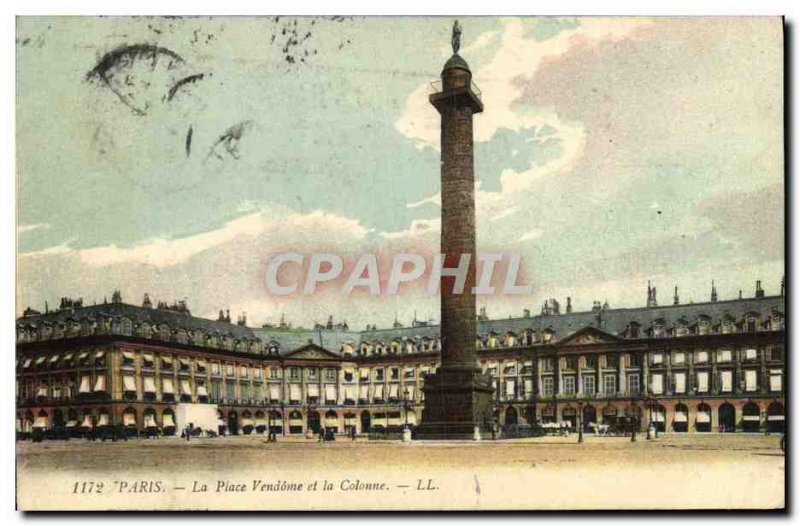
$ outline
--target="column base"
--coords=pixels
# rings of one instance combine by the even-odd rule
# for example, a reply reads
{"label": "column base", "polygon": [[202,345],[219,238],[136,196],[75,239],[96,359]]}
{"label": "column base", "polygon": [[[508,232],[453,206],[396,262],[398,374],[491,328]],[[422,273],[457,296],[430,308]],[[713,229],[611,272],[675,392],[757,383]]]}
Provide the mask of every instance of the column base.
{"label": "column base", "polygon": [[427,440],[474,440],[491,436],[494,420],[492,395],[493,390],[489,376],[481,374],[479,370],[474,368],[443,368],[436,373],[425,377],[425,384],[423,388],[425,395],[425,406],[422,413],[422,421],[415,431],[415,438]]}

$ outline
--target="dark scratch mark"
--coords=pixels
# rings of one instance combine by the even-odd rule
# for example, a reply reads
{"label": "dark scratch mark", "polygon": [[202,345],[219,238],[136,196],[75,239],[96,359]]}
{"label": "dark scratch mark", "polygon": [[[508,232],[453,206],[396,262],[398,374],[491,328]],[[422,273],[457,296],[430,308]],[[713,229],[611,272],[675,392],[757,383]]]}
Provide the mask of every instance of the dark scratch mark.
{"label": "dark scratch mark", "polygon": [[112,70],[116,67],[129,65],[139,58],[151,58],[151,69],[156,67],[159,55],[171,59],[167,65],[168,70],[173,68],[175,62],[184,63],[184,58],[168,48],[147,44],[137,44],[135,45],[123,45],[105,54],[95,66],[86,75],[86,81],[98,79],[115,94],[127,106],[138,115],[146,115],[145,111],[134,104],[131,99],[132,93],[122,93],[112,82],[113,75]]}
{"label": "dark scratch mark", "polygon": [[191,153],[191,145],[193,133],[193,128],[190,124],[190,126],[187,133],[185,144],[186,157],[189,157]]}
{"label": "dark scratch mark", "polygon": [[481,491],[480,485],[476,474],[474,474],[475,488],[476,494],[480,495]]}
{"label": "dark scratch mark", "polygon": [[204,164],[212,155],[221,161],[225,159],[217,150],[217,146],[222,146],[227,154],[235,159],[239,159],[238,145],[242,137],[249,127],[252,121],[248,120],[237,123],[226,130],[214,143],[209,149],[209,151],[204,161]]}
{"label": "dark scratch mark", "polygon": [[179,89],[187,84],[194,83],[201,80],[205,77],[205,73],[201,73],[188,76],[180,80],[173,85],[169,90],[167,97],[167,101],[171,101],[174,96]]}

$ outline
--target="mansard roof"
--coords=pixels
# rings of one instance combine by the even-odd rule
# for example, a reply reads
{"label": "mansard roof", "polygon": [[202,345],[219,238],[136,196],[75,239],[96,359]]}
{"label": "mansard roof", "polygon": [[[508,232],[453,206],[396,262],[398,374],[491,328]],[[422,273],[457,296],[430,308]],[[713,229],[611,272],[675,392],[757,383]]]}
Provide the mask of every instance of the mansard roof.
{"label": "mansard roof", "polygon": [[[723,301],[649,307],[610,309],[599,311],[590,311],[493,320],[484,320],[478,321],[477,333],[483,335],[493,331],[499,334],[510,332],[520,334],[527,329],[542,331],[549,328],[555,332],[558,338],[562,339],[585,327],[592,326],[614,335],[622,335],[630,323],[635,322],[647,329],[657,320],[661,320],[669,328],[681,318],[692,324],[702,316],[707,316],[715,323],[727,315],[739,320],[748,312],[758,313],[764,321],[773,311],[784,312],[785,298],[781,296],[770,296],[761,298],[736,299]],[[439,333],[439,325],[427,325],[429,326],[369,331],[359,333],[360,341],[386,341],[422,337],[437,338]]]}
{"label": "mansard roof", "polygon": [[126,318],[135,324],[140,323],[146,323],[159,326],[165,323],[172,330],[182,329],[187,330],[202,330],[208,333],[217,333],[221,335],[226,335],[230,334],[239,339],[252,339],[256,337],[251,328],[225,322],[195,317],[187,313],[165,309],[148,308],[122,303],[106,303],[104,304],[63,309],[46,313],[18,318],[16,323],[21,326],[29,326],[38,327],[45,324],[64,323],[71,321],[79,321],[85,319],[97,319],[102,317],[119,319]]}

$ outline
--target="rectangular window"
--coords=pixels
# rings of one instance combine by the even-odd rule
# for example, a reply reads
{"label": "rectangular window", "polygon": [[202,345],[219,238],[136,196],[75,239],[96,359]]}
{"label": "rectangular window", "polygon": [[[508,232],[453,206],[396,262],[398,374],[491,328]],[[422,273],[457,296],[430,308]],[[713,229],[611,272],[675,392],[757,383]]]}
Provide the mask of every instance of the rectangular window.
{"label": "rectangular window", "polygon": [[234,378],[235,374],[234,371],[234,367],[230,365],[227,365],[225,369],[225,373],[227,378]]}
{"label": "rectangular window", "polygon": [[723,363],[727,363],[732,361],[732,352],[729,350],[720,350],[718,356],[718,362]]}
{"label": "rectangular window", "polygon": [[783,347],[772,347],[770,350],[770,359],[774,361],[778,361],[783,360]]}
{"label": "rectangular window", "polygon": [[542,377],[543,395],[546,396],[553,396],[554,392],[554,379],[552,376]]}
{"label": "rectangular window", "polygon": [[677,365],[680,365],[685,363],[685,354],[682,352],[678,352],[674,354],[673,359],[673,363]]}
{"label": "rectangular window", "polygon": [[327,368],[326,370],[325,368],[325,380],[329,382],[334,382],[336,379],[336,370],[331,368]]}
{"label": "rectangular window", "polygon": [[616,394],[617,390],[617,380],[616,375],[612,374],[604,375],[603,381],[604,389],[604,395],[612,395]]}
{"label": "rectangular window", "polygon": [[590,355],[585,357],[585,359],[586,367],[592,369],[596,368],[596,357],[592,355]]}
{"label": "rectangular window", "polygon": [[583,385],[583,390],[586,395],[593,396],[596,392],[595,376],[584,376],[583,379],[584,387]]}
{"label": "rectangular window", "polygon": [[262,379],[262,370],[261,368],[258,368],[254,369],[254,378],[259,379],[259,380]]}
{"label": "rectangular window", "polygon": [[782,391],[782,370],[770,370],[770,390],[773,392],[778,392]]}
{"label": "rectangular window", "polygon": [[575,380],[575,376],[564,376],[563,379],[563,394],[568,395],[574,395],[576,391]]}
{"label": "rectangular window", "polygon": [[700,364],[704,364],[708,362],[708,352],[706,351],[698,351],[696,355],[695,362],[696,363]]}
{"label": "rectangular window", "polygon": [[708,372],[697,372],[697,392],[704,393],[708,392]]}
{"label": "rectangular window", "polygon": [[577,357],[575,356],[569,356],[565,357],[565,368],[569,370],[573,370],[577,369]]}
{"label": "rectangular window", "polygon": [[652,355],[652,359],[651,363],[654,365],[661,365],[663,362],[663,354],[659,353],[655,353],[653,354]]}
{"label": "rectangular window", "polygon": [[217,381],[211,381],[211,389],[210,394],[211,400],[215,402],[220,400],[222,396],[222,386],[221,382]]}
{"label": "rectangular window", "polygon": [[632,353],[628,355],[628,361],[629,367],[640,367],[641,365],[641,361],[640,354],[638,353]]}
{"label": "rectangular window", "polygon": [[632,395],[638,395],[640,391],[640,378],[638,373],[628,374],[628,393]]}
{"label": "rectangular window", "polygon": [[290,370],[290,380],[295,380],[295,381],[300,379],[300,369],[297,367],[291,367]]}
{"label": "rectangular window", "polygon": [[554,369],[554,362],[553,358],[542,358],[541,361],[541,367],[543,372],[552,372]]}
{"label": "rectangular window", "polygon": [[745,390],[749,392],[756,391],[757,389],[757,377],[756,370],[745,370]]}
{"label": "rectangular window", "polygon": [[651,377],[651,392],[658,395],[663,393],[664,389],[663,382],[663,375],[659,373],[660,374],[653,374]]}
{"label": "rectangular window", "polygon": [[309,380],[316,380],[317,378],[317,369],[315,368],[308,368],[307,371],[307,376]]}
{"label": "rectangular window", "polygon": [[378,368],[374,370],[374,377],[375,381],[384,381],[384,371],[382,368]]}
{"label": "rectangular window", "polygon": [[395,367],[391,367],[393,368],[390,368],[390,379],[393,380],[399,380],[399,368]]}
{"label": "rectangular window", "polygon": [[746,349],[744,358],[749,361],[753,361],[757,359],[757,350],[755,349]]}
{"label": "rectangular window", "polygon": [[244,402],[246,402],[250,400],[250,384],[248,383],[242,383],[240,387],[241,391],[241,397]]}
{"label": "rectangular window", "polygon": [[732,391],[733,379],[733,375],[732,371],[721,371],[720,375],[721,385],[721,391],[726,393]]}
{"label": "rectangular window", "polygon": [[234,401],[236,397],[235,394],[235,384],[232,382],[227,382],[226,385],[226,391],[225,396],[228,401]]}
{"label": "rectangular window", "polygon": [[517,373],[517,366],[516,362],[506,362],[504,365],[504,374],[507,376],[515,376]]}
{"label": "rectangular window", "polygon": [[613,354],[611,355],[606,355],[606,367],[609,368],[614,368],[618,367],[618,362],[619,358],[617,354]]}
{"label": "rectangular window", "polygon": [[278,367],[270,367],[269,370],[270,379],[278,379],[280,378],[279,374],[280,370]]}
{"label": "rectangular window", "polygon": [[676,373],[674,379],[675,377],[675,394],[686,394],[686,373]]}
{"label": "rectangular window", "polygon": [[212,363],[211,368],[212,372],[212,376],[213,375],[217,376],[220,375],[220,365],[217,363]]}

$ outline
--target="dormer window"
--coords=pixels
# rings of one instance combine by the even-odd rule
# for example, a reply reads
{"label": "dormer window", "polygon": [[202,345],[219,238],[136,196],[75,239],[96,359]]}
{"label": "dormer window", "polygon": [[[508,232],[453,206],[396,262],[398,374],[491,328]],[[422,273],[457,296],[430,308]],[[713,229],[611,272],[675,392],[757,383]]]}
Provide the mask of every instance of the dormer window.
{"label": "dormer window", "polygon": [[756,316],[751,314],[747,316],[745,321],[746,325],[746,332],[751,333],[757,332],[757,328],[758,320]]}
{"label": "dormer window", "polygon": [[734,323],[733,319],[727,316],[722,320],[721,327],[721,332],[725,334],[734,333]]}
{"label": "dormer window", "polygon": [[652,327],[652,338],[663,338],[665,334],[664,325],[662,321],[655,321]]}
{"label": "dormer window", "polygon": [[640,336],[640,324],[636,322],[630,322],[629,325],[629,337],[634,339],[638,339]]}

